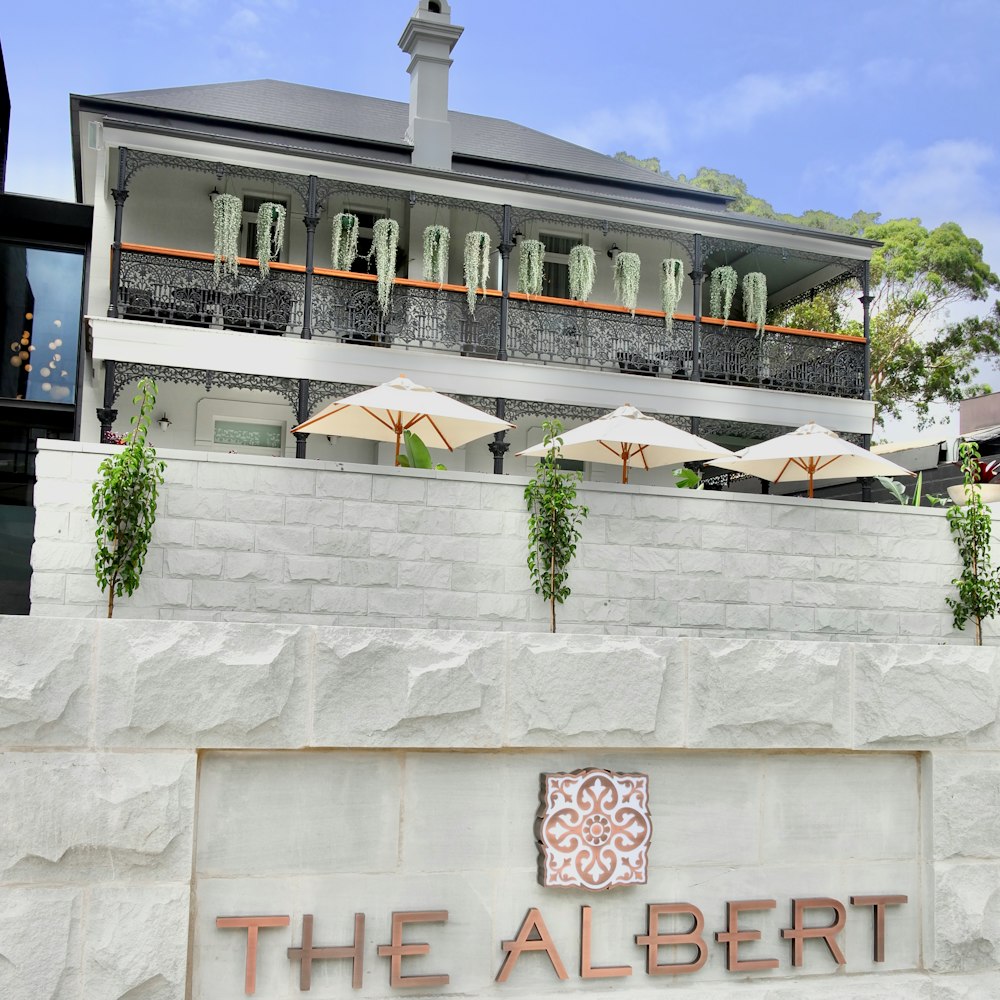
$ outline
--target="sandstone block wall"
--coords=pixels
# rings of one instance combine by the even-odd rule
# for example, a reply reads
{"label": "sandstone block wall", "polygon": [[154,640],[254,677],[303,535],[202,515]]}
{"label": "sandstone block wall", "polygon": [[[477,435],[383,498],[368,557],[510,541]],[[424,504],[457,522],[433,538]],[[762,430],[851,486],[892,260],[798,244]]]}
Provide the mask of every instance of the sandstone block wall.
{"label": "sandstone block wall", "polygon": [[[503,803],[522,803],[532,774],[542,765],[642,766],[657,774],[657,834],[671,864],[701,866],[690,882],[701,898],[723,882],[734,899],[765,890],[784,899],[795,892],[889,891],[904,882],[914,898],[883,972],[863,963],[847,974],[813,964],[805,976],[726,977],[717,948],[704,974],[674,984],[695,1000],[738,996],[753,1000],[986,1000],[1000,994],[1000,834],[1000,654],[993,648],[604,635],[543,635],[299,625],[5,617],[0,626],[0,995],[6,1000],[221,1000],[241,995],[239,942],[212,928],[210,918],[238,901],[284,906],[300,920],[304,903],[315,901],[317,920],[342,918],[345,895],[372,915],[365,997],[394,996],[374,955],[398,886],[394,864],[419,865],[423,884],[404,901],[432,904],[435,887],[463,914],[489,904],[490,882],[433,875],[441,865],[463,863],[470,840],[430,836],[436,823],[474,830],[468,777],[485,773]],[[551,894],[526,892],[533,875],[503,820],[488,829],[512,882],[493,887],[503,925],[469,943],[469,960],[496,966],[499,939],[514,934],[515,904],[553,906]],[[381,815],[387,830],[340,841],[322,836],[328,793],[310,775],[316,757],[354,781],[360,817]],[[539,964],[508,992],[519,997],[579,993],[588,983],[554,981]],[[637,960],[627,947],[641,915],[630,911],[595,961]],[[615,987],[643,1000],[662,995],[663,985],[637,970]],[[309,850],[319,850],[340,877],[324,881],[312,869]],[[259,797],[258,826],[239,836],[251,789]],[[781,865],[764,880],[739,876],[740,865]],[[273,995],[282,998],[300,995],[291,965]],[[420,793],[419,808],[392,806],[396,788]],[[299,796],[301,815],[278,807],[281,789]],[[311,994],[325,1000],[344,992],[323,979]],[[868,939],[847,931],[848,954],[855,957]],[[297,879],[319,898],[297,897],[289,888]],[[341,945],[349,936],[338,923],[330,936]],[[562,943],[568,921],[554,916]],[[192,888],[204,883],[204,910]],[[224,936],[221,952],[206,933]]]}
{"label": "sandstone block wall", "polygon": [[[164,452],[168,476],[140,589],[116,605],[118,617],[303,623],[526,632],[547,629],[547,606],[531,591],[525,563],[527,522],[520,479],[458,473],[437,473],[191,452]],[[960,566],[942,511],[588,483],[579,497],[591,510],[570,578],[573,595],[559,611],[560,630],[608,634],[821,639],[840,642],[901,641],[958,644],[971,643],[970,632],[955,632],[945,600]],[[32,614],[87,617],[104,613],[106,600],[92,579],[93,531],[89,516],[90,485],[107,447],[41,441],[38,462],[36,541],[33,553]]]}

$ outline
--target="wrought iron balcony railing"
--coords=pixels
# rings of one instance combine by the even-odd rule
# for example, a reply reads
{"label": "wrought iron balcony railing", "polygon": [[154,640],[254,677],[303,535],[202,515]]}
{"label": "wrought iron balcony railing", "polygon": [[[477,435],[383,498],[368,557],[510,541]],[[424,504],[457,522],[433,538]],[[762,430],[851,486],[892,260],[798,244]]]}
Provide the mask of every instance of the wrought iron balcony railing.
{"label": "wrought iron balcony railing", "polygon": [[[304,267],[273,263],[268,278],[262,278],[254,260],[241,260],[237,275],[214,280],[212,254],[125,245],[122,251],[119,312],[124,317],[203,327],[214,327],[277,335],[302,333],[306,284]],[[576,365],[648,376],[690,378],[694,368],[694,316],[676,314],[668,331],[662,311],[636,310],[634,315],[619,307],[511,293],[508,302],[507,352],[510,358],[532,362]],[[437,349],[480,357],[496,357],[500,348],[500,293],[491,289],[478,297],[474,314],[469,310],[465,287],[396,279],[390,310],[384,316],[377,302],[374,276],[315,269],[311,306],[311,335],[374,346]],[[864,391],[864,340],[839,334],[770,327],[759,337],[751,324],[702,318],[699,366],[702,381],[757,386],[862,399]]]}

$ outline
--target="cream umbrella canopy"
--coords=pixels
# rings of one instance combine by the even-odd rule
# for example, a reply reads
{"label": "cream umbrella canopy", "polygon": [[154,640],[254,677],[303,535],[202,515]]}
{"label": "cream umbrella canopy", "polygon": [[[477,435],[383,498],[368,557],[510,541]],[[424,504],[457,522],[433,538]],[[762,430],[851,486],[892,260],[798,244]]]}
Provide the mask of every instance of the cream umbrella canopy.
{"label": "cream umbrella canopy", "polygon": [[845,440],[830,430],[811,421],[792,432],[738,451],[733,459],[712,462],[715,466],[775,482],[808,480],[808,496],[813,497],[814,479],[847,479],[870,476],[915,475],[911,471]]}
{"label": "cream umbrella canopy", "polygon": [[[566,458],[612,464],[622,463],[622,483],[628,483],[628,467],[648,468],[690,461],[731,457],[733,453],[722,447],[646,415],[633,406],[625,405],[599,418],[559,435],[561,454]],[[524,456],[539,457],[548,453],[545,444],[539,444],[519,453]]]}
{"label": "cream umbrella canopy", "polygon": [[434,390],[414,383],[403,374],[399,378],[332,403],[315,416],[293,428],[292,432],[318,433],[395,443],[396,465],[404,430],[415,430],[428,447],[443,447],[450,451],[479,438],[501,431],[512,429],[514,425],[451,398]]}

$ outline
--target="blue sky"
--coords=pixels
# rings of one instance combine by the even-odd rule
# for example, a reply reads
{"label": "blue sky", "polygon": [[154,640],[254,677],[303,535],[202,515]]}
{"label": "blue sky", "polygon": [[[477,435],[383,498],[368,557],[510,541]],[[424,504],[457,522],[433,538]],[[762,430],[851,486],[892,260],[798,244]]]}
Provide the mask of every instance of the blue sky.
{"label": "blue sky", "polygon": [[[788,213],[817,207],[847,215],[860,208],[890,216],[919,216],[930,226],[952,218],[985,244],[987,260],[1000,267],[1000,137],[998,131],[1000,4],[993,0],[768,0],[683,4],[662,0],[502,0],[452,0],[453,20],[467,29],[455,50],[450,103],[457,110],[507,118],[609,153],[623,148],[641,156],[656,155],[673,175],[706,165],[744,177],[751,191]],[[416,0],[89,0],[7,4],[0,28],[13,104],[7,189],[57,197],[72,197],[68,95],[268,77],[404,101],[409,97],[406,58],[395,45]]]}

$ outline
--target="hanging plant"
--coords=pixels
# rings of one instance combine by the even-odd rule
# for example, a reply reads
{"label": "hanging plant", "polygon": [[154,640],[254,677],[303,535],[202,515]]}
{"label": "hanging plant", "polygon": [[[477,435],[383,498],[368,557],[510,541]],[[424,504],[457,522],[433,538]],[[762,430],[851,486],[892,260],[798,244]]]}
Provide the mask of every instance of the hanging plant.
{"label": "hanging plant", "polygon": [[723,319],[724,323],[729,319],[733,299],[738,283],[738,276],[736,271],[727,264],[716,268],[711,272],[710,281],[710,315]]}
{"label": "hanging plant", "polygon": [[223,271],[235,277],[238,269],[239,241],[243,210],[242,201],[239,197],[228,194],[221,194],[215,197],[213,205],[214,241],[214,278],[217,283]]}
{"label": "hanging plant", "polygon": [[447,279],[450,241],[450,234],[447,227],[439,225],[430,225],[425,228],[424,233],[423,260],[423,280],[428,281],[436,281],[439,285],[443,285]]}
{"label": "hanging plant", "polygon": [[373,227],[372,247],[368,255],[368,261],[374,254],[376,264],[378,301],[384,316],[388,312],[395,275],[396,256],[399,234],[399,225],[394,219],[380,218],[375,221]]}
{"label": "hanging plant", "polygon": [[756,325],[758,337],[763,334],[766,322],[767,302],[767,291],[766,276],[760,272],[751,272],[744,276],[742,288],[744,317],[746,321]]}
{"label": "hanging plant", "polygon": [[332,223],[332,243],[331,254],[332,268],[336,270],[350,271],[358,254],[358,241],[359,221],[356,215],[345,211],[334,216]]}
{"label": "hanging plant", "polygon": [[625,251],[619,252],[614,263],[614,288],[619,300],[630,312],[634,316],[638,298],[640,271],[640,257],[635,253]]}
{"label": "hanging plant", "polygon": [[665,316],[665,326],[667,330],[672,330],[672,317],[681,298],[684,280],[683,263],[680,259],[664,259],[661,264],[661,301]]}
{"label": "hanging plant", "polygon": [[527,295],[540,295],[542,287],[545,246],[539,240],[525,239],[519,245],[519,289]]}
{"label": "hanging plant", "polygon": [[474,231],[467,234],[465,241],[464,260],[464,276],[467,289],[467,297],[470,311],[474,316],[476,301],[476,293],[478,289],[485,289],[489,276],[490,240],[488,233],[480,231]]}
{"label": "hanging plant", "polygon": [[261,275],[267,277],[269,270],[269,261],[279,257],[283,248],[286,214],[284,206],[276,203],[266,202],[259,207],[257,225],[257,256]]}
{"label": "hanging plant", "polygon": [[596,260],[593,248],[582,243],[572,248],[569,255],[569,286],[571,298],[581,301],[587,301],[592,291],[596,276]]}

